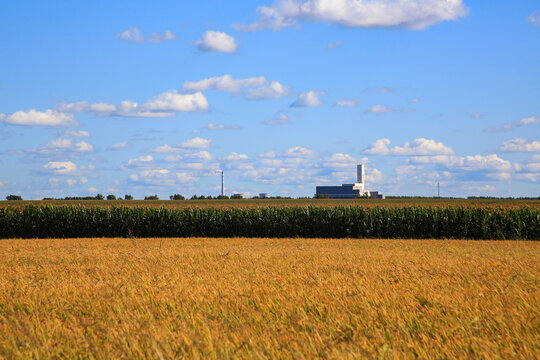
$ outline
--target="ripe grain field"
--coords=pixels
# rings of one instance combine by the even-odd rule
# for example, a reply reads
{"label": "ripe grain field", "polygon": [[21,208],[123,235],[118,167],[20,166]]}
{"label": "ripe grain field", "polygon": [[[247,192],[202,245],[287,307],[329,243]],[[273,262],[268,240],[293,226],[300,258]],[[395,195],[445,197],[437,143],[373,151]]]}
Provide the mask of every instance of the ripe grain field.
{"label": "ripe grain field", "polygon": [[170,239],[112,238],[108,239],[75,239],[1,240],[0,248],[0,357],[11,358],[286,358],[364,358],[368,359],[437,358],[509,358],[540,359],[540,243],[516,241],[307,239],[273,239],[213,238]]}
{"label": "ripe grain field", "polygon": [[184,208],[188,207],[197,208],[208,208],[212,207],[223,208],[254,208],[277,207],[305,207],[309,206],[322,207],[345,206],[378,207],[408,207],[412,206],[431,207],[513,208],[529,207],[534,208],[540,208],[540,200],[508,199],[455,199],[433,198],[415,198],[397,199],[393,198],[384,200],[376,199],[238,199],[216,200],[181,200],[177,201],[165,200],[36,200],[14,201],[0,201],[0,207],[48,206],[121,207],[139,207]]}

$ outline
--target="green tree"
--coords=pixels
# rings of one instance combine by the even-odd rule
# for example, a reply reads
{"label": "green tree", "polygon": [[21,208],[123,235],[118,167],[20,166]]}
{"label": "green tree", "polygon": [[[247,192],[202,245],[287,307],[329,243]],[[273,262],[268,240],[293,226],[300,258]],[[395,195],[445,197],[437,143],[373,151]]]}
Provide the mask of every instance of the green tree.
{"label": "green tree", "polygon": [[107,200],[116,200],[116,196],[111,194],[107,195]]}
{"label": "green tree", "polygon": [[6,200],[11,200],[9,201],[16,200],[23,200],[23,198],[19,195],[8,195],[6,198]]}

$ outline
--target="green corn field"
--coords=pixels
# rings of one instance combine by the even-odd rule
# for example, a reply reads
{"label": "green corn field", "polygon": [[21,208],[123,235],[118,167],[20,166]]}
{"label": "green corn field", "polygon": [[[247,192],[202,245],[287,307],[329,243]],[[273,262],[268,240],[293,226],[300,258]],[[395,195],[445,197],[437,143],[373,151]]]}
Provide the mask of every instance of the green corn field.
{"label": "green corn field", "polygon": [[395,208],[327,207],[235,208],[185,208],[181,209],[113,207],[109,208],[72,206],[60,207],[45,206],[41,207],[30,206],[19,208],[0,208],[0,238],[61,238],[84,237],[291,237],[318,238],[445,238],[468,239],[517,239],[540,240],[540,209],[528,208],[511,209],[454,207],[442,208],[413,207]]}

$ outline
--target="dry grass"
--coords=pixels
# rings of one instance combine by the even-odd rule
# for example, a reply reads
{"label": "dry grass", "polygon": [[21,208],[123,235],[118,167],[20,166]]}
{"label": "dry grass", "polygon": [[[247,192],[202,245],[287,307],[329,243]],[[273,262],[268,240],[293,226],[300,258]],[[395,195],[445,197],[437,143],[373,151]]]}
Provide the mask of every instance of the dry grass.
{"label": "dry grass", "polygon": [[304,207],[311,206],[321,207],[344,206],[352,206],[373,207],[377,206],[390,207],[407,207],[411,206],[434,207],[477,207],[500,208],[516,208],[525,207],[540,208],[540,200],[500,199],[465,199],[409,198],[407,199],[387,199],[383,200],[377,199],[253,199],[231,200],[189,200],[182,201],[160,200],[156,201],[152,200],[117,200],[113,201],[101,200],[53,200],[7,201],[0,201],[0,207],[12,206],[17,207],[32,205],[37,206],[49,205],[54,206],[65,206],[110,207],[115,206],[142,207],[184,208],[188,207],[203,208],[215,207],[226,208],[235,208],[287,207],[294,206]]}
{"label": "dry grass", "polygon": [[443,241],[256,239],[70,239],[64,240],[0,240],[0,358],[276,358],[435,358],[444,359],[467,358],[540,358],[540,244],[535,242]]}

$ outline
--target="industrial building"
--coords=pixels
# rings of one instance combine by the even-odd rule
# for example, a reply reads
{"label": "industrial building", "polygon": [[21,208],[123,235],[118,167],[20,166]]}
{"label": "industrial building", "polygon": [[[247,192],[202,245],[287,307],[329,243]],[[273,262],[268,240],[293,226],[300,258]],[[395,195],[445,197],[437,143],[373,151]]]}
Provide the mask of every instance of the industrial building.
{"label": "industrial building", "polygon": [[330,198],[346,198],[367,197],[379,199],[385,199],[385,196],[381,193],[377,191],[366,190],[365,187],[364,165],[360,163],[357,167],[357,182],[352,184],[342,184],[342,186],[316,186],[316,196],[327,196]]}

